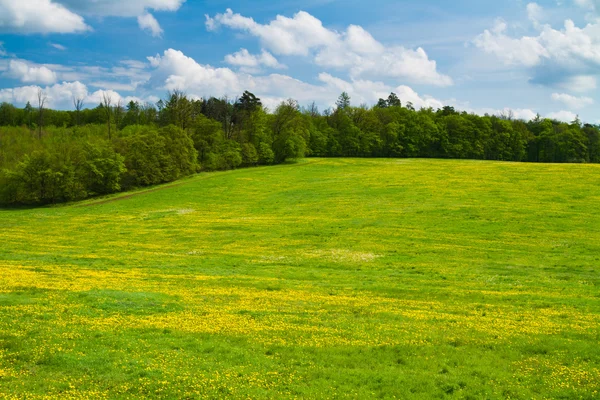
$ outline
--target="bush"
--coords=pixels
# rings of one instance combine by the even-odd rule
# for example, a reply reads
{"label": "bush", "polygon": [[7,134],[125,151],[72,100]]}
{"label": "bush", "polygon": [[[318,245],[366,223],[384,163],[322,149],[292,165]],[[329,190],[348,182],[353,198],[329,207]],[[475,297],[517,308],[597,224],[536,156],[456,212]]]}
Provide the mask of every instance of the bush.
{"label": "bush", "polygon": [[255,147],[250,143],[244,143],[242,146],[242,160],[244,165],[247,166],[251,166],[256,165],[259,159],[259,157]]}
{"label": "bush", "polygon": [[85,146],[85,153],[86,157],[82,167],[82,177],[90,194],[108,194],[117,192],[121,190],[121,177],[126,172],[125,163],[125,158],[106,145],[95,145],[90,143]]}
{"label": "bush", "polygon": [[259,146],[258,157],[259,155],[259,163],[263,165],[269,165],[273,163],[275,158],[275,155],[273,151],[270,146],[266,143],[262,142]]}

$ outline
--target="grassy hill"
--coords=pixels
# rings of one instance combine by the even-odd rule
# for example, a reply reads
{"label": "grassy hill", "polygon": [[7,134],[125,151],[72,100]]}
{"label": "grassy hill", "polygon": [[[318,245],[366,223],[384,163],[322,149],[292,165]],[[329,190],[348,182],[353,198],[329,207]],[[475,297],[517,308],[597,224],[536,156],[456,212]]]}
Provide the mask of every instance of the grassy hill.
{"label": "grassy hill", "polygon": [[0,211],[0,397],[13,398],[321,398],[599,398],[600,367],[600,165],[549,165],[469,161],[312,159],[295,164],[199,175],[171,186],[60,207]]}

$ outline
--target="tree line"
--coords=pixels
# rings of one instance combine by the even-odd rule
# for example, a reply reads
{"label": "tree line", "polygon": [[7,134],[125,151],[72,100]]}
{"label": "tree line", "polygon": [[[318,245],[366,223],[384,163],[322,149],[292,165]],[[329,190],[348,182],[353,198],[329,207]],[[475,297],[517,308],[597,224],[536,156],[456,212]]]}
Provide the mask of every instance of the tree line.
{"label": "tree line", "polygon": [[246,91],[235,101],[225,98],[191,99],[182,92],[174,91],[156,104],[141,104],[133,101],[124,106],[106,93],[97,108],[83,109],[82,99],[73,99],[74,111],[62,111],[45,108],[46,98],[40,90],[37,104],[19,108],[7,103],[0,104],[0,204],[43,204],[77,200],[172,181],[197,172],[276,164],[306,156],[331,157],[394,157],[449,158],[541,162],[600,162],[600,127],[575,121],[567,123],[537,117],[528,123],[508,116],[478,115],[457,111],[452,107],[415,109],[411,103],[404,103],[393,93],[372,107],[352,105],[348,94],[342,93],[334,108],[320,112],[314,104],[301,108],[294,99],[283,102],[270,112],[255,95]]}

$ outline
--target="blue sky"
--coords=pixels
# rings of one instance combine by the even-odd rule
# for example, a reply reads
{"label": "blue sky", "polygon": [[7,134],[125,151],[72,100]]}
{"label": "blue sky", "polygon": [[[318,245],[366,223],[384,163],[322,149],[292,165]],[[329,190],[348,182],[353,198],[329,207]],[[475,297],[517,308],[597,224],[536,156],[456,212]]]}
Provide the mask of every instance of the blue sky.
{"label": "blue sky", "polygon": [[597,81],[600,76],[600,0],[525,1],[509,0],[501,2],[466,0],[459,2],[435,0],[351,0],[265,1],[127,0],[0,0],[0,100],[21,105],[36,98],[38,87],[44,89],[53,108],[71,109],[73,97],[84,99],[88,107],[96,106],[106,90],[116,99],[155,102],[170,90],[181,89],[193,97],[226,96],[233,98],[248,89],[256,94],[270,107],[291,96],[304,105],[314,101],[323,109],[331,106],[342,91],[349,92],[354,104],[372,104],[392,91],[418,107],[450,105],[475,113],[511,113],[526,120],[536,114],[568,121],[579,115],[585,122],[600,123],[600,115],[596,111],[600,92]]}

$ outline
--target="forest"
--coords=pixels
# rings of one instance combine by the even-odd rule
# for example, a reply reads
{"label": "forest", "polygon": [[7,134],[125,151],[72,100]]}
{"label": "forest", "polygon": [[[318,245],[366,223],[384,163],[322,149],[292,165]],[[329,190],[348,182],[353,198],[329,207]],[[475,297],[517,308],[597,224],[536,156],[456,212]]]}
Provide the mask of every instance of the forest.
{"label": "forest", "polygon": [[96,108],[84,109],[82,99],[73,99],[74,111],[62,111],[45,108],[47,97],[40,91],[37,104],[19,108],[7,103],[0,104],[0,205],[35,205],[73,201],[172,181],[199,172],[276,164],[303,157],[445,158],[558,163],[600,163],[600,126],[585,124],[578,120],[568,123],[538,117],[528,122],[516,119],[509,115],[477,115],[459,111],[449,106],[439,109],[415,109],[411,103],[404,103],[393,93],[373,106],[353,106],[347,93],[341,94],[334,108],[320,112],[314,104],[304,108],[291,98],[272,110],[266,109],[259,98],[247,91],[234,101],[226,98],[190,99],[184,92],[174,91],[156,104],[141,104],[133,101],[124,105],[106,95]]}

